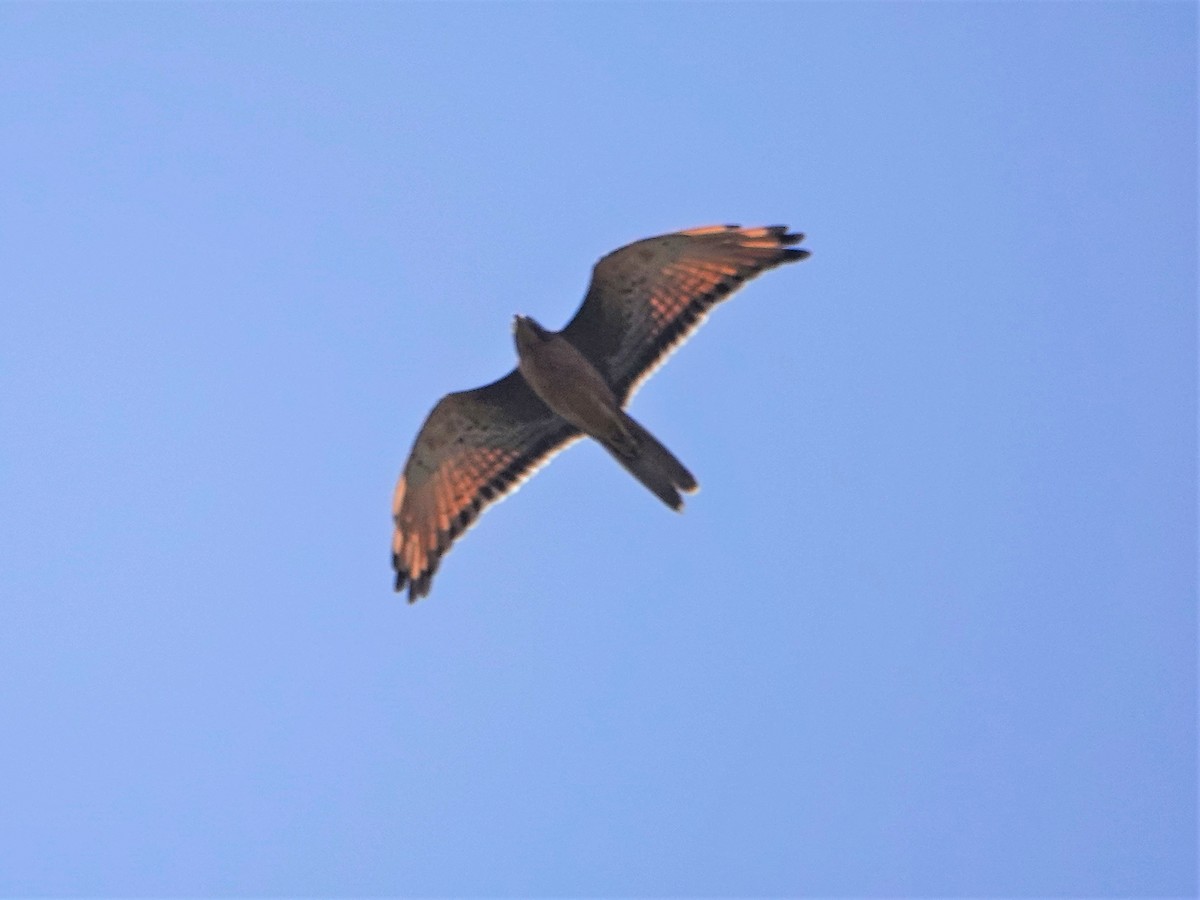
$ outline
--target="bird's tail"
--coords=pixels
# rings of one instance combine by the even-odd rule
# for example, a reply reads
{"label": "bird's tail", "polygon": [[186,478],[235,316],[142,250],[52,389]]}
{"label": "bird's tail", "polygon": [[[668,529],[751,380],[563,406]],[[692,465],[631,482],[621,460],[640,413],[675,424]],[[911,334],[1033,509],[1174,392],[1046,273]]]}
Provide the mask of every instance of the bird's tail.
{"label": "bird's tail", "polygon": [[635,420],[622,412],[622,428],[612,440],[603,443],[613,457],[647,488],[672,509],[679,510],[684,504],[679,492],[692,493],[699,489],[695,478],[677,458],[649,432]]}

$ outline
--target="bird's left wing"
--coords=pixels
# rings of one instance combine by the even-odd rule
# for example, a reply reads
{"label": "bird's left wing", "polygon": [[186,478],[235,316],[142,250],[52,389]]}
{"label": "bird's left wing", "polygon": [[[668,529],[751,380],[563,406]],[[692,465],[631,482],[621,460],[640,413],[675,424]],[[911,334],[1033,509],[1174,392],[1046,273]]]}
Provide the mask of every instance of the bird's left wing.
{"label": "bird's left wing", "polygon": [[810,251],[795,246],[805,237],[782,226],[747,228],[726,225],[697,228],[637,241],[608,254],[596,264],[585,300],[562,334],[602,372],[623,404],[659,364],[701,324],[712,308],[752,278],[776,266],[805,259]]}
{"label": "bird's left wing", "polygon": [[427,595],[442,556],[487,506],[514,490],[541,465],[582,433],[551,411],[536,395],[516,369],[498,381],[478,389],[449,394],[436,405],[422,427],[395,490],[393,501],[394,532],[392,549],[396,591],[409,587],[409,603]]}

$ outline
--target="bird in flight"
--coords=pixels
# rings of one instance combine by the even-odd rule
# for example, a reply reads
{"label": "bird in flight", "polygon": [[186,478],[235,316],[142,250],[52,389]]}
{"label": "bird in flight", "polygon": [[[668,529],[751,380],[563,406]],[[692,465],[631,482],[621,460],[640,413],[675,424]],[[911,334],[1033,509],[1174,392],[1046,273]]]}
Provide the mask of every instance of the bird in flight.
{"label": "bird in flight", "polygon": [[638,387],[704,320],[713,307],[753,277],[779,265],[808,258],[809,251],[795,246],[805,237],[782,226],[750,228],[724,225],[697,228],[640,240],[612,252],[596,264],[584,302],[563,331],[548,331],[530,317],[518,315],[513,321],[518,364],[507,376],[478,389],[448,394],[435,405],[420,431],[394,491],[392,556],[396,592],[408,587],[410,604],[428,594],[442,556],[487,506],[514,490],[553,455],[584,435],[594,438],[633,476],[673,510],[683,507],[681,493],[693,493],[699,485],[687,468],[624,409]]}

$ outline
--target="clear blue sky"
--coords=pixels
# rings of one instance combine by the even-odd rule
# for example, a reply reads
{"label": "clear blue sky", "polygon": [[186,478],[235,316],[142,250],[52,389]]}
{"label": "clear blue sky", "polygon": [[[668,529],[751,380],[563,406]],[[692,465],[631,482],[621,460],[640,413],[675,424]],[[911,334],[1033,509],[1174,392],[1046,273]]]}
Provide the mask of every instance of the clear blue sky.
{"label": "clear blue sky", "polygon": [[[0,5],[0,491],[0,894],[1186,895],[1196,891],[1196,6],[1192,4],[7,4]],[[486,383],[512,367],[511,314],[523,311],[556,328],[575,311],[596,258],[638,236],[724,221],[788,224],[809,234],[812,260],[767,275],[736,296],[637,396],[632,409],[698,476],[704,489],[674,516],[592,445],[574,446],[483,519],[447,558],[429,599],[411,608],[389,590],[389,503],[393,483],[422,419],[441,394]]]}

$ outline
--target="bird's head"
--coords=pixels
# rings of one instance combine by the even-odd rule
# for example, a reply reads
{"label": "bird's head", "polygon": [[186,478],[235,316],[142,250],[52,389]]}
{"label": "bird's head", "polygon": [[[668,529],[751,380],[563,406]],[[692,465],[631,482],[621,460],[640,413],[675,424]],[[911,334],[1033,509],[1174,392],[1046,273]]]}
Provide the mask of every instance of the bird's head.
{"label": "bird's head", "polygon": [[516,314],[513,321],[513,331],[519,354],[523,348],[528,348],[549,339],[552,335],[531,317]]}

